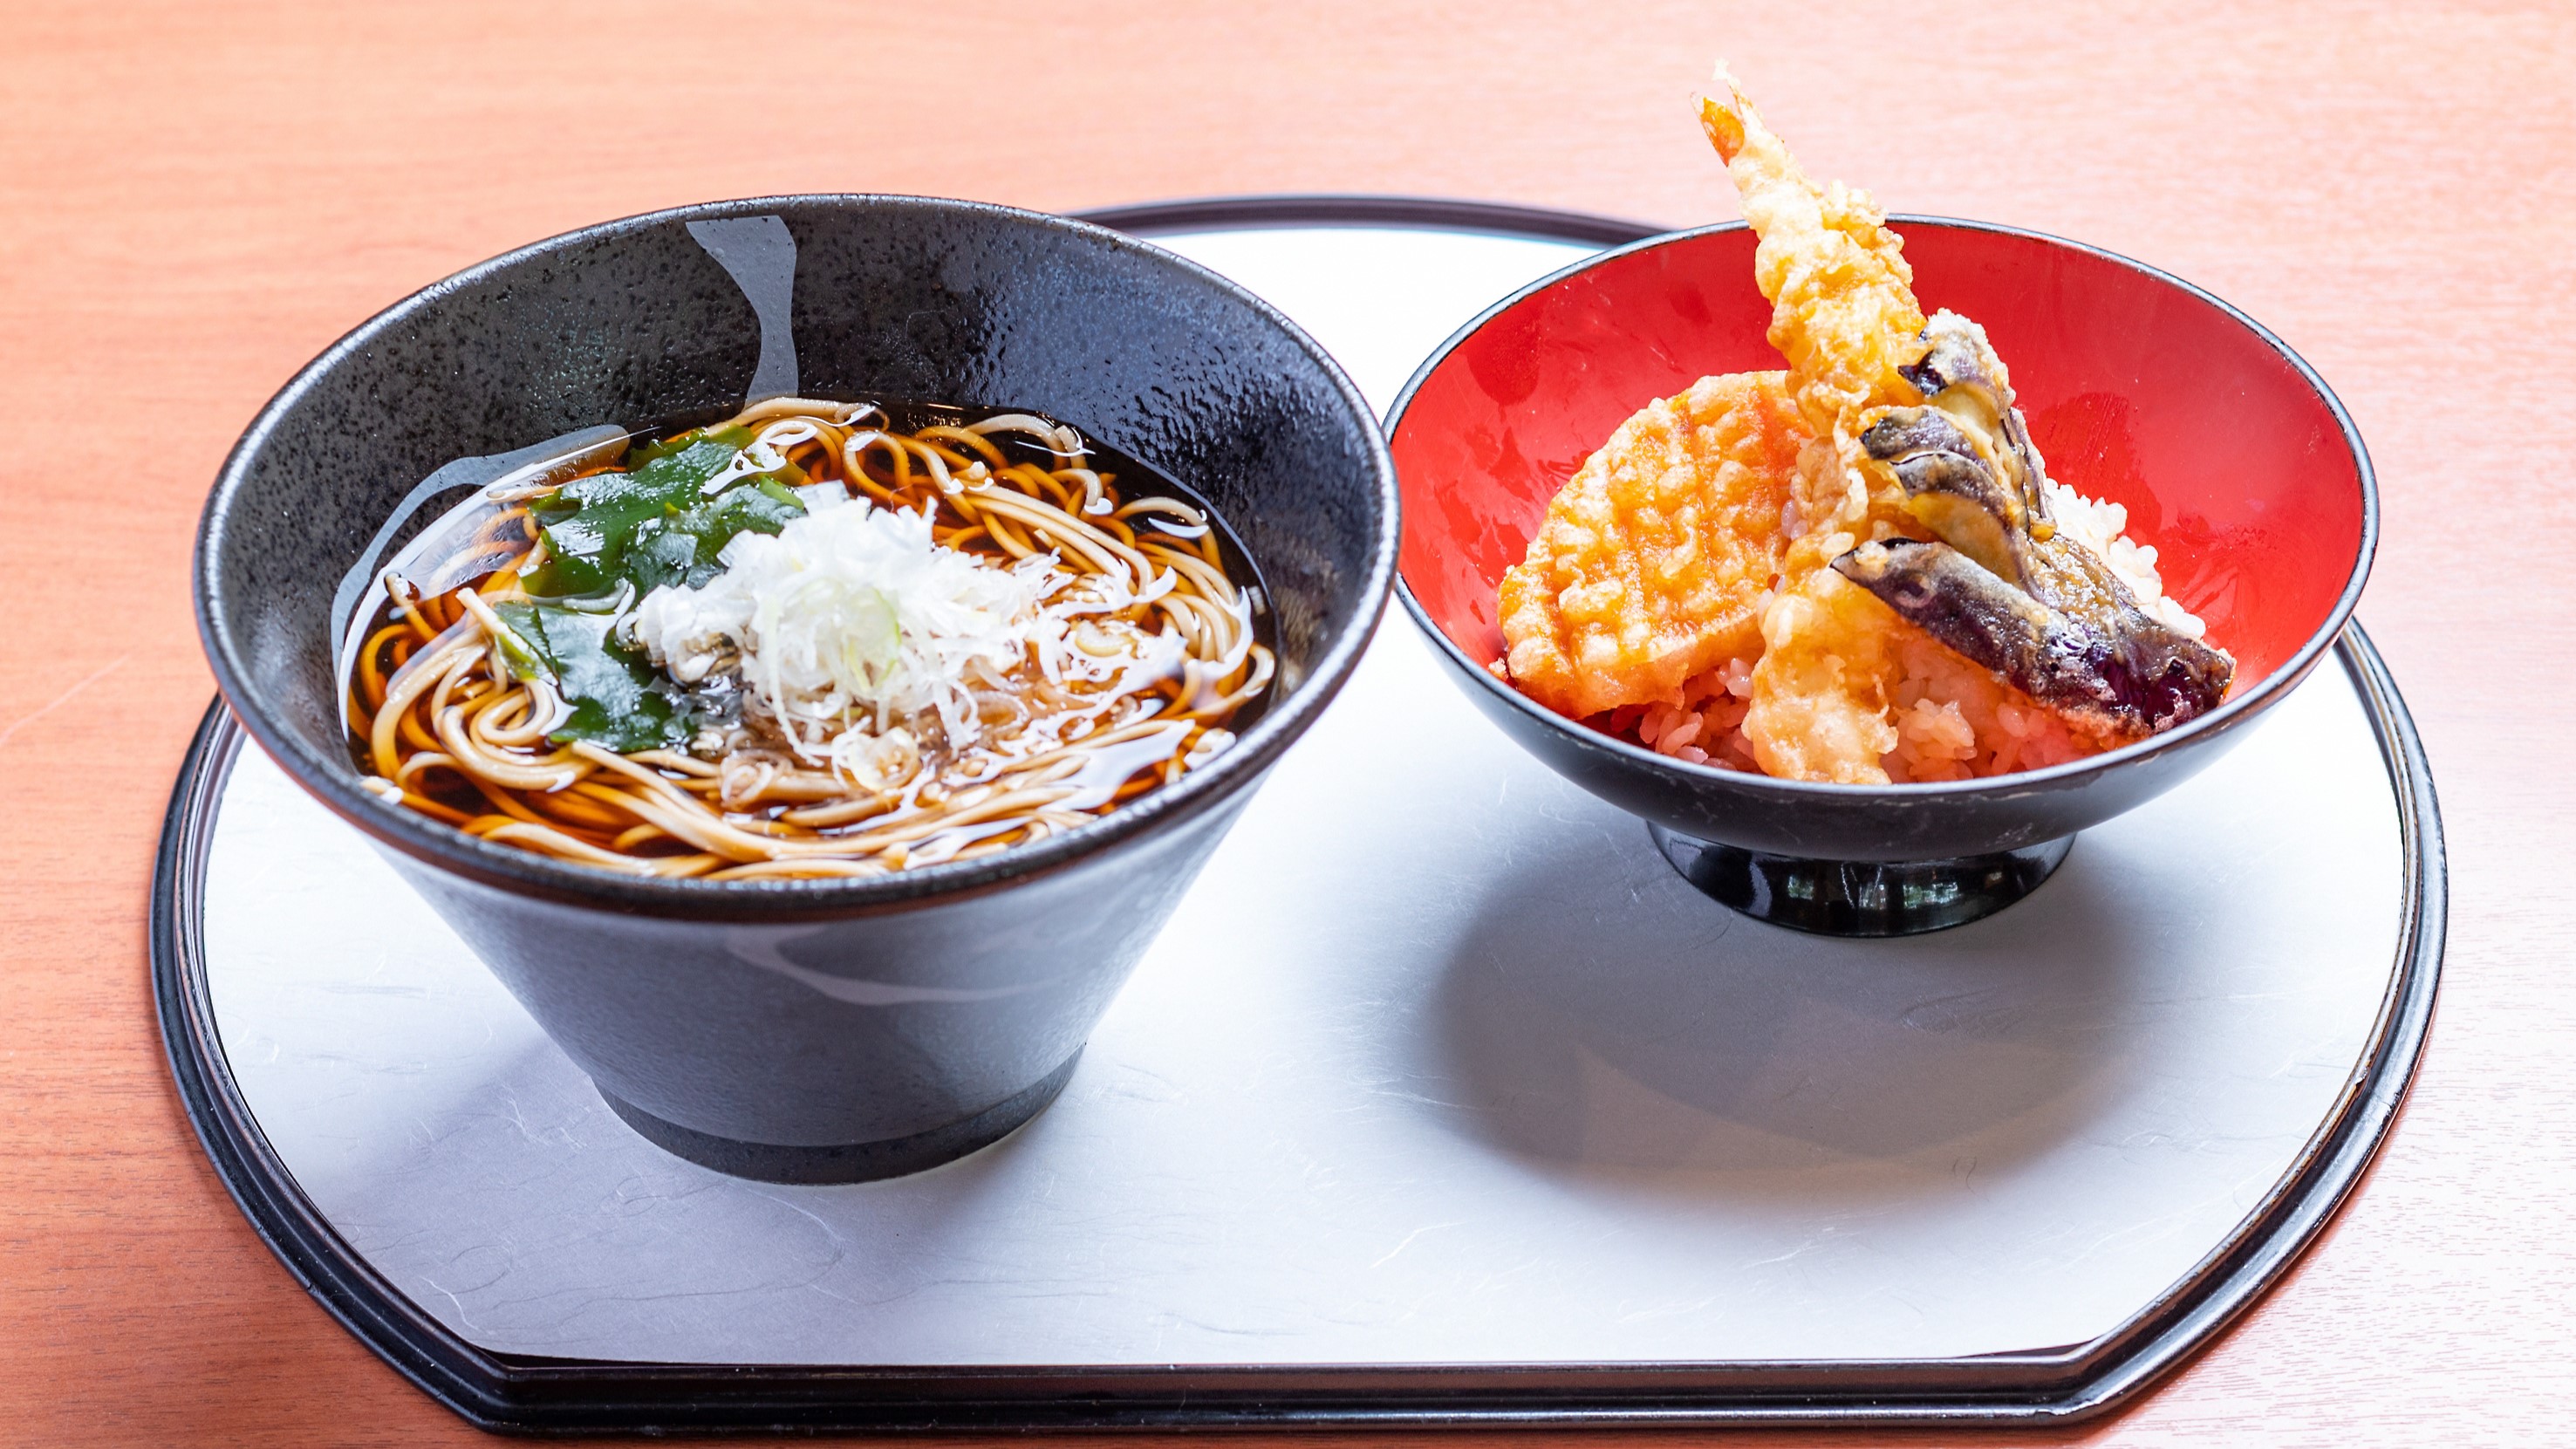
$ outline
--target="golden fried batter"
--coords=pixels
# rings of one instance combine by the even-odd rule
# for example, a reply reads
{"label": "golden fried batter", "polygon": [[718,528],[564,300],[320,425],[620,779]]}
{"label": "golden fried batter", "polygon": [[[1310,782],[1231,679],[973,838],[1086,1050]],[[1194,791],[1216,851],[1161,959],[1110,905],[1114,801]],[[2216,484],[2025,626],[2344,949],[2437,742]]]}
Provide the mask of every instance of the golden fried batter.
{"label": "golden fried batter", "polygon": [[1739,190],[1747,219],[1759,236],[1756,281],[1775,309],[1768,339],[1791,361],[1790,387],[1807,425],[1821,442],[1800,461],[1797,496],[1800,535],[1782,555],[1782,590],[1763,612],[1765,651],[1754,672],[1752,702],[1742,730],[1766,774],[1867,785],[1888,783],[1880,757],[1897,743],[1888,712],[1889,631],[1905,627],[1885,604],[1834,574],[1830,562],[1859,543],[1916,531],[1900,484],[1870,460],[1858,439],[1874,409],[1921,403],[1922,395],[1899,371],[1924,357],[1924,322],[1900,243],[1867,193],[1809,180],[1721,66],[1701,111],[1702,124]]}
{"label": "golden fried batter", "polygon": [[1881,757],[1896,747],[1900,733],[1890,719],[1889,687],[1900,663],[1891,646],[1900,622],[1884,602],[1824,567],[1768,602],[1760,621],[1765,650],[1753,669],[1751,698],[1741,730],[1763,772],[1775,777],[1856,784],[1889,783]]}
{"label": "golden fried batter", "polygon": [[[1813,437],[1793,403],[1785,374],[1771,371],[1704,378],[1676,398],[1656,401],[1626,421],[1553,500],[1523,563],[1506,571],[1499,599],[1509,674],[1519,689],[1553,710],[1579,718],[1625,705],[1677,699],[1683,680],[1759,648],[1759,610],[1781,563],[1783,509],[1791,495],[1799,455]],[[1885,607],[1853,588],[1870,607]]]}
{"label": "golden fried batter", "polygon": [[[1790,362],[1790,386],[1811,432],[1833,442],[1832,466],[1805,479],[1800,501],[1807,525],[1818,533],[1857,529],[1869,516],[1870,490],[1862,468],[1868,457],[1857,441],[1862,414],[1875,407],[1920,403],[1922,395],[1898,370],[1921,360],[1928,347],[1919,337],[1927,321],[1911,289],[1912,274],[1897,237],[1868,193],[1836,184],[1821,190],[1804,173],[1721,65],[1713,85],[1724,97],[1702,99],[1702,123],[1739,192],[1746,219],[1760,238],[1756,256],[1756,283],[1775,308],[1768,339]],[[1901,514],[1902,493],[1889,479],[1882,487],[1888,508]]]}

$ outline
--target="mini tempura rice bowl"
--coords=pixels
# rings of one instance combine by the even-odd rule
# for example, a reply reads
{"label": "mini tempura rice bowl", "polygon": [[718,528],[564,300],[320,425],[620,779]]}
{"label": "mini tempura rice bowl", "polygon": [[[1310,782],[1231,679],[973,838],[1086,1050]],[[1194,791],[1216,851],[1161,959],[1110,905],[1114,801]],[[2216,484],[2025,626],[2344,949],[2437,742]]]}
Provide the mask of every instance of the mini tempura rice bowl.
{"label": "mini tempura rice bowl", "polygon": [[1544,708],[1491,672],[1504,650],[1495,599],[1561,485],[1633,412],[1706,376],[1782,367],[1766,336],[1773,310],[1754,285],[1755,235],[1739,223],[1659,237],[1582,262],[1507,299],[1457,333],[1416,374],[1388,420],[1405,502],[1399,593],[1477,708],[1555,771],[1648,822],[1662,850],[1692,882],[1727,904],[1776,923],[1837,934],[1900,934],[1958,924],[2001,908],[2047,878],[2077,832],[2141,804],[2204,769],[2315,666],[2348,618],[2366,577],[2376,535],[2376,493],[2362,442],[2322,380],[2275,336],[2207,292],[2126,259],[2051,237],[1973,223],[1894,217],[1923,303],[1973,316],[1993,336],[2052,477],[2125,512],[2127,537],[2158,549],[2164,586],[2238,662],[2234,686],[2218,709],[2139,743],[2045,768],[1964,781],[1864,786],[1779,779],[1661,755]]}
{"label": "mini tempura rice bowl", "polygon": [[[788,198],[693,207],[584,229],[491,261],[396,304],[307,366],[261,413],[228,460],[205,513],[196,562],[200,628],[224,697],[252,735],[304,789],[362,831],[502,980],[626,1121],[668,1149],[726,1171],[781,1180],[851,1180],[921,1169],[998,1139],[1044,1107],[1069,1077],[1087,1034],[1262,777],[1341,685],[1384,606],[1395,546],[1393,471],[1363,400],[1325,354],[1276,312],[1215,274],[1133,239],[1065,219],[960,201],[857,196]],[[853,879],[716,881],[628,876],[480,838],[373,794],[352,752],[334,671],[353,585],[437,513],[433,475],[492,477],[473,461],[542,453],[565,438],[730,414],[751,397],[779,394],[1029,410],[1058,420],[1194,489],[1232,529],[1263,582],[1278,672],[1260,711],[1225,751],[1090,822],[993,853]]]}

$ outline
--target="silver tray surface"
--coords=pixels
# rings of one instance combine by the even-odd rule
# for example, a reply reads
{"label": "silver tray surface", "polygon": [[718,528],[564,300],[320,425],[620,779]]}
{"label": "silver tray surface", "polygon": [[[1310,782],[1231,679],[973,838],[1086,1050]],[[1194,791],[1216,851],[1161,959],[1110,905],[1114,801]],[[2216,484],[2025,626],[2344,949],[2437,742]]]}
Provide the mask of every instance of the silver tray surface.
{"label": "silver tray surface", "polygon": [[[2358,632],[2232,756],[2163,799],[2085,835],[2056,879],[1992,920],[1910,942],[1825,941],[1740,920],[1675,877],[1637,822],[1556,779],[1477,718],[1400,615],[1390,619],[1339,704],[1281,764],[1102,1025],[1064,1098],[1012,1139],[949,1167],[881,1184],[804,1188],[731,1180],[668,1157],[628,1132],[502,989],[383,864],[214,715],[182,778],[155,895],[155,966],[176,1073],[212,1155],[280,1256],[370,1345],[472,1419],[522,1428],[2026,1419],[2096,1411],[2168,1367],[2275,1278],[2359,1175],[2410,1074],[2438,972],[2443,882],[2429,779],[2394,689]],[[1251,285],[1318,336],[1381,406],[1440,339],[1489,300],[1620,235],[1618,223],[1475,219],[1375,202],[1262,200],[1112,217]]]}

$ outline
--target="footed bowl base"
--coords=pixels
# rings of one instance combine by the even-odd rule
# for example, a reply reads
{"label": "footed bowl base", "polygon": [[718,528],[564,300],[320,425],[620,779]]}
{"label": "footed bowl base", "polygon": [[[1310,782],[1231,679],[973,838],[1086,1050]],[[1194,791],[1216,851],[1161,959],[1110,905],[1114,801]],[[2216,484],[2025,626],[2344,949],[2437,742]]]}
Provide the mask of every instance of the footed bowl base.
{"label": "footed bowl base", "polygon": [[1894,937],[1948,929],[1991,915],[2038,888],[2066,858],[2075,840],[2073,835],[2016,850],[1962,858],[1897,863],[1813,860],[1762,853],[1684,835],[1649,822],[1648,829],[1659,851],[1692,886],[1738,912],[1773,925],[1836,937]]}

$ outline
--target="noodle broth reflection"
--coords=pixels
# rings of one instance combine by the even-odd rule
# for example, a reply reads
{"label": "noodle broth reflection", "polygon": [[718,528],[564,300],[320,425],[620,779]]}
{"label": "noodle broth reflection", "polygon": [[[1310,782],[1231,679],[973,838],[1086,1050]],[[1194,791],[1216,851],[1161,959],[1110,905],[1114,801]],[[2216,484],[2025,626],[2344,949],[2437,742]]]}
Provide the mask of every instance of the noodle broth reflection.
{"label": "noodle broth reflection", "polygon": [[1076,827],[1214,758],[1259,708],[1274,671],[1266,608],[1249,564],[1209,509],[1138,465],[1034,414],[779,399],[718,424],[564,458],[485,489],[448,546],[413,550],[380,578],[379,603],[353,636],[346,695],[355,748],[374,794],[486,839],[626,873],[723,879],[865,875],[992,853]]}

